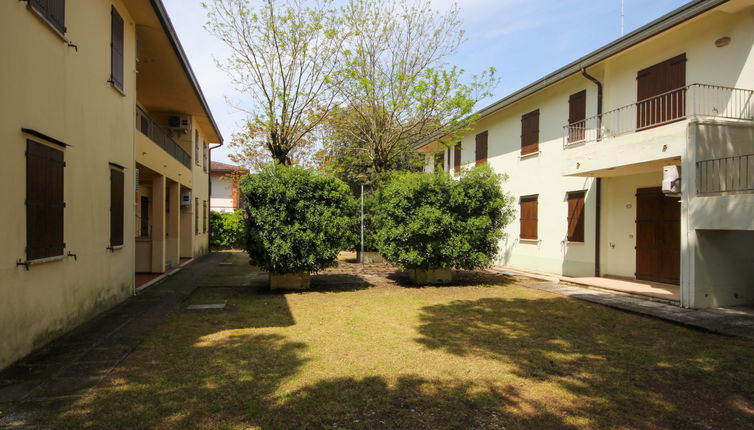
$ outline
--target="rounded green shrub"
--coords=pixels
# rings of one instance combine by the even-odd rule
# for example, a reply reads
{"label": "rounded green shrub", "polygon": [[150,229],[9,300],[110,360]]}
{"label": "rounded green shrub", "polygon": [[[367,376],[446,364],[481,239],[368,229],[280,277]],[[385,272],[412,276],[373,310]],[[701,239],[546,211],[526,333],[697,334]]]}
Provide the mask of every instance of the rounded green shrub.
{"label": "rounded green shrub", "polygon": [[276,164],[265,167],[257,173],[248,175],[241,180],[241,192],[246,202],[246,249],[255,264],[267,271],[277,274],[304,272],[316,272],[335,265],[339,251],[354,246],[358,232],[357,203],[346,184],[334,176],[299,167],[288,167]]}
{"label": "rounded green shrub", "polygon": [[513,198],[502,191],[501,184],[506,179],[505,175],[497,174],[485,165],[464,172],[457,180],[445,172],[429,173],[395,173],[379,191],[374,211],[375,244],[378,251],[389,261],[405,270],[414,269],[452,268],[469,270],[491,265],[499,252],[499,244],[504,235],[503,229],[513,219]]}
{"label": "rounded green shrub", "polygon": [[210,212],[210,219],[209,217],[211,235],[210,244],[215,247],[226,248],[240,248],[244,246],[245,232],[245,223],[243,211],[239,209],[235,211],[223,213],[214,211]]}

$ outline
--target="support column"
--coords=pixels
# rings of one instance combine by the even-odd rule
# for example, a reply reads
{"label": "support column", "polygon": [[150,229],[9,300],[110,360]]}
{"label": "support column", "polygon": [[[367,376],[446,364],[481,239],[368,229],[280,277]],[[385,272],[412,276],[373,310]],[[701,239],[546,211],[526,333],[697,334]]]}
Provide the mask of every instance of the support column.
{"label": "support column", "polygon": [[166,225],[165,202],[166,182],[164,176],[158,175],[152,181],[152,206],[151,210],[152,226],[152,258],[151,271],[154,273],[165,273],[165,245]]}
{"label": "support column", "polygon": [[[193,258],[193,231],[192,222],[193,212],[191,209],[192,206],[188,206],[184,207],[181,207],[180,238],[180,258]],[[189,204],[193,205],[193,197],[190,196]],[[187,189],[182,189],[182,192],[191,192]]]}
{"label": "support column", "polygon": [[174,267],[180,264],[180,185],[176,182],[168,180],[166,185],[167,193],[167,201],[166,238],[165,253],[166,265],[169,267]]}

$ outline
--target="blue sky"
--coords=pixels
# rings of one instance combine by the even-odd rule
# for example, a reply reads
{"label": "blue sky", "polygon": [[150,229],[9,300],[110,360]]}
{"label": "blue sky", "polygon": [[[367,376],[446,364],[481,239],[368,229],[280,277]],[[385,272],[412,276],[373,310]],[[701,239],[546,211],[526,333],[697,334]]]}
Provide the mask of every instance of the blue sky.
{"label": "blue sky", "polygon": [[[480,102],[479,108],[516,90],[560,67],[620,37],[620,0],[460,0],[461,13],[468,40],[459,53],[451,61],[472,75],[493,65],[502,79],[492,99]],[[226,142],[244,119],[243,115],[227,105],[225,97],[237,97],[224,74],[214,66],[213,56],[222,56],[228,53],[222,44],[202,29],[207,17],[198,0],[164,0],[165,5]],[[625,32],[629,32],[684,4],[687,0],[625,0]],[[213,159],[227,162],[228,148],[224,147],[213,151]],[[450,7],[454,0],[432,0],[436,7],[441,9]]]}

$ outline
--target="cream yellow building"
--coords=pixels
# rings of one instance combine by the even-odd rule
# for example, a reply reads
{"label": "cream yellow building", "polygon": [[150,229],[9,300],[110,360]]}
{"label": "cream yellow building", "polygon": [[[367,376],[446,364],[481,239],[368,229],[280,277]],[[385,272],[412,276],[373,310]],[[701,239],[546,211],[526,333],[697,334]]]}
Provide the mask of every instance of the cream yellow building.
{"label": "cream yellow building", "polygon": [[188,259],[199,256],[208,250],[207,220],[209,196],[209,146],[223,141],[165,10],[160,0],[32,0],[0,2],[0,53],[3,59],[0,69],[0,139],[4,150],[0,162],[0,171],[6,187],[0,211],[0,339],[0,369],[92,317],[135,293],[137,272],[162,273]]}
{"label": "cream yellow building", "polygon": [[442,148],[433,143],[419,148],[427,154],[431,170],[435,162],[452,171],[483,162],[510,177],[504,188],[515,197],[519,207],[518,220],[508,227],[498,263],[510,267],[573,277],[606,277],[680,286],[677,302],[685,308],[754,304],[754,87],[754,0],[707,0],[692,2],[554,72],[481,110],[475,129],[453,148]]}

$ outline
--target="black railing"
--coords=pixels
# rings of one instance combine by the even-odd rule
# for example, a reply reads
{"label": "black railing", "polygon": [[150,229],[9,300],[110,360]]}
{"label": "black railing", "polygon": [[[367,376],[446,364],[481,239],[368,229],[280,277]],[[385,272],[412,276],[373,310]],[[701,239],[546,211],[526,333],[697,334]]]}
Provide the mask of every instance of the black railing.
{"label": "black railing", "polygon": [[754,154],[749,154],[722,158],[706,160],[697,162],[697,195],[714,194],[732,192],[754,192]]}
{"label": "black railing", "polygon": [[167,133],[162,127],[158,124],[143,110],[137,106],[136,109],[136,128],[170,155],[186,167],[191,169],[191,155],[180,147]]}

